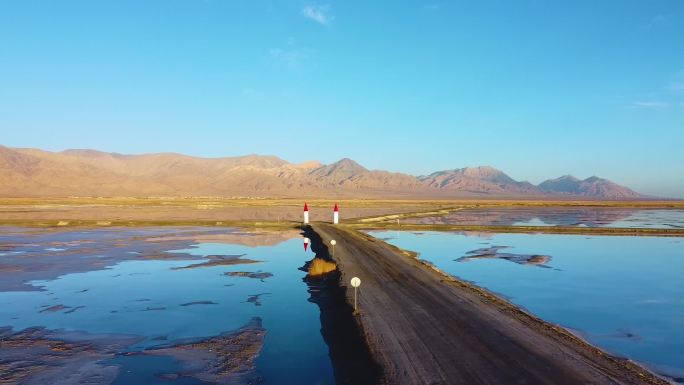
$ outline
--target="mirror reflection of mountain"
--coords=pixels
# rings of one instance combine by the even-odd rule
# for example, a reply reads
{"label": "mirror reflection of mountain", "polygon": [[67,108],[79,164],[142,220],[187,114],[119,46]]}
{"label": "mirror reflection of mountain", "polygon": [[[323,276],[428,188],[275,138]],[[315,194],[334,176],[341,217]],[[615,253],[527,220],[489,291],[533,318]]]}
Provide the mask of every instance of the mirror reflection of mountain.
{"label": "mirror reflection of mountain", "polygon": [[[57,230],[10,228],[0,233],[0,340],[8,340],[0,344],[0,383],[32,383],[153,384],[170,381],[184,385],[211,383],[234,384],[334,384],[333,371],[327,346],[319,331],[321,327],[319,308],[309,301],[308,286],[302,281],[306,274],[297,268],[312,255],[302,249],[298,231],[276,232],[239,228],[169,227],[94,228],[70,227]],[[313,370],[293,371],[293,367],[307,367]]]}
{"label": "mirror reflection of mountain", "polygon": [[182,241],[189,241],[197,243],[217,243],[241,245],[250,247],[267,246],[273,246],[293,238],[298,237],[299,233],[295,230],[286,231],[286,230],[271,231],[265,230],[254,230],[248,231],[231,229],[222,231],[212,230],[213,231],[200,230],[196,233],[185,234],[181,235],[170,235],[156,236],[147,238],[148,241],[153,242]]}
{"label": "mirror reflection of mountain", "polygon": [[231,228],[213,228],[168,227],[164,228],[136,228],[132,229],[116,228],[89,229],[81,231],[55,231],[43,230],[22,233],[18,242],[17,230],[7,229],[6,233],[0,234],[0,290],[15,291],[40,290],[27,282],[35,280],[51,280],[68,273],[98,270],[129,260],[200,260],[201,266],[233,265],[254,263],[256,261],[237,255],[212,255],[202,258],[174,250],[189,249],[192,245],[207,243],[240,245],[255,248],[261,246],[274,246],[298,236],[297,231],[249,231]]}
{"label": "mirror reflection of mountain", "polygon": [[626,208],[608,208],[586,207],[569,208],[565,207],[540,207],[538,208],[506,208],[484,209],[468,209],[456,211],[443,216],[415,218],[407,219],[406,223],[432,224],[503,226],[582,226],[591,227],[680,228],[684,227],[684,210],[650,210]]}

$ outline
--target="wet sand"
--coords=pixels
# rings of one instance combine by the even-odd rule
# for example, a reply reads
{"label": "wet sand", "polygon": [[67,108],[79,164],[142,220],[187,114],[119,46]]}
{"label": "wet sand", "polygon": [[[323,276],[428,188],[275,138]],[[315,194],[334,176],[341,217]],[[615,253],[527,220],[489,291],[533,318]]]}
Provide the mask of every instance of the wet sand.
{"label": "wet sand", "polygon": [[[358,320],[367,340],[372,355],[382,368],[385,382],[391,384],[667,384],[667,382],[632,362],[614,357],[580,339],[562,328],[545,322],[482,289],[445,275],[419,260],[411,253],[403,251],[371,237],[343,227],[316,223],[309,229],[321,237],[312,237],[317,254],[328,254],[327,245],[332,238],[337,241],[334,259],[340,270],[342,284],[346,285],[353,276],[361,277]],[[347,301],[353,301],[353,289],[346,287]]]}
{"label": "wet sand", "polygon": [[113,382],[123,369],[110,359],[122,356],[128,356],[134,359],[143,355],[156,355],[169,356],[181,363],[178,372],[156,373],[162,378],[176,379],[182,377],[192,377],[209,383],[242,385],[258,383],[260,378],[255,368],[255,361],[263,345],[266,331],[261,325],[261,319],[255,318],[242,328],[213,337],[180,340],[134,353],[121,353],[128,347],[140,341],[144,337],[109,334],[93,334],[41,328],[29,328],[17,333],[6,327],[0,327],[0,384],[55,384],[59,385],[80,384],[105,385]]}
{"label": "wet sand", "polygon": [[9,328],[0,326],[0,384],[89,384],[98,385],[111,383],[119,373],[119,367],[101,362],[105,360],[114,357],[120,350],[142,339],[136,336],[102,335],[63,331],[53,331],[42,328],[31,328],[15,333]]}
{"label": "wet sand", "polygon": [[164,346],[148,349],[143,353],[147,354],[171,356],[182,363],[182,371],[178,373],[164,373],[165,377],[174,378],[182,376],[192,377],[209,383],[238,385],[260,383],[260,378],[256,371],[255,362],[263,345],[266,331],[262,326],[261,319],[255,317],[251,322],[236,331],[209,338],[176,341]]}

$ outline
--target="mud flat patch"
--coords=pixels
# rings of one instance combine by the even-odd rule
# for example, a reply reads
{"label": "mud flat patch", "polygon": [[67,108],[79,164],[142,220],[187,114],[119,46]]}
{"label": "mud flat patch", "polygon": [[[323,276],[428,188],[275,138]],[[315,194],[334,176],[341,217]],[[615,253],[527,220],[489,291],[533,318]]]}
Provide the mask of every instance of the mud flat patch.
{"label": "mud flat patch", "polygon": [[[197,243],[196,238],[220,236],[220,232],[236,231],[232,229],[193,229],[173,227],[160,229],[154,228],[127,229],[123,228],[89,228],[81,231],[65,230],[44,230],[32,232],[26,231],[18,235],[11,232],[0,233],[0,250],[3,254],[0,266],[0,291],[41,291],[42,287],[29,283],[35,281],[47,281],[56,279],[66,274],[101,270],[125,261],[156,260],[197,260],[188,262],[188,268],[228,265],[257,262],[246,259],[240,259],[241,255],[212,255],[201,259],[210,261],[199,261],[197,256],[173,251],[180,249],[186,249]],[[157,236],[157,240],[151,243],[146,239]],[[180,236],[169,236],[176,233]]]}
{"label": "mud flat patch", "polygon": [[243,255],[210,255],[205,257],[210,260],[209,261],[187,265],[188,266],[174,267],[170,269],[174,270],[191,269],[198,268],[220,266],[226,266],[242,264],[247,264],[258,263],[262,261],[258,261],[249,259],[242,259]]}
{"label": "mud flat patch", "polygon": [[552,260],[551,256],[536,254],[524,254],[504,253],[500,253],[499,250],[509,248],[509,246],[492,246],[492,247],[473,250],[466,253],[468,255],[456,259],[457,262],[465,262],[478,259],[501,259],[523,265],[532,265],[547,268],[552,268],[547,264]]}
{"label": "mud flat patch", "polygon": [[208,301],[204,300],[206,301],[197,301],[185,303],[184,303],[179,306],[188,307],[186,306],[203,305],[217,305],[218,303],[212,301]]}
{"label": "mud flat patch", "polygon": [[246,301],[248,303],[253,303],[255,307],[256,306],[258,307],[262,305],[261,301],[261,297],[266,295],[270,295],[272,293],[261,293],[259,294],[249,295]]}
{"label": "mud flat patch", "polygon": [[86,306],[78,306],[71,308],[63,313],[67,314],[70,314],[75,312],[80,309],[84,308]]}
{"label": "mud flat patch", "polygon": [[70,306],[66,306],[61,304],[57,305],[56,305],[48,307],[40,311],[40,313],[44,313],[48,312],[52,313],[61,311],[67,309],[71,308]]}
{"label": "mud flat patch", "polygon": [[204,339],[177,340],[167,345],[146,350],[145,354],[170,356],[182,363],[181,373],[163,373],[159,375],[167,378],[192,377],[207,382],[225,384],[252,384],[260,381],[255,369],[255,361],[259,354],[263,345],[266,331],[261,324],[261,319],[257,317],[252,319],[248,324],[236,331]]}
{"label": "mud flat patch", "polygon": [[273,274],[268,272],[247,272],[240,271],[236,272],[225,272],[224,275],[234,277],[245,277],[247,278],[258,279],[262,281],[273,276]]}
{"label": "mud flat patch", "polygon": [[166,310],[166,307],[146,307],[146,308],[141,311],[161,311]]}
{"label": "mud flat patch", "polygon": [[9,328],[0,328],[0,384],[90,384],[94,385],[109,384],[117,377],[120,369],[116,366],[102,364],[98,361],[112,357],[119,351],[141,340],[138,336],[96,335],[84,333],[58,331],[52,331],[41,328],[30,328],[15,333]]}
{"label": "mud flat patch", "polygon": [[[0,352],[0,383],[53,384],[49,375],[36,380],[4,380],[11,372],[13,379],[42,371],[41,365],[60,367],[66,365],[76,369],[52,370],[71,385],[104,383],[113,385],[173,383],[179,385],[199,385],[208,383],[257,383],[251,375],[250,349],[259,353],[253,364],[264,382],[271,384],[334,384],[334,373],[327,346],[320,332],[320,314],[317,306],[308,300],[307,285],[300,280],[305,274],[297,269],[309,257],[301,252],[301,241],[297,232],[269,233],[264,237],[241,232],[234,237],[244,237],[247,244],[276,243],[271,246],[252,246],[228,243],[233,235],[223,237],[220,233],[234,230],[192,227],[74,228],[33,231],[24,230],[25,235],[0,232],[0,244],[12,254],[0,256],[2,266],[18,267],[0,270],[0,326],[6,325],[15,331],[37,326],[52,330],[67,328],[88,333],[114,333],[139,336],[140,341],[102,355],[98,348],[79,343],[66,354],[77,356],[90,349],[99,355],[84,366],[93,376],[72,374],[86,370],[69,362],[46,359],[33,368],[31,363],[12,363],[11,369],[4,350]],[[248,333],[235,334],[255,316],[261,316],[264,326],[274,325],[261,347],[260,336],[255,337],[259,343],[246,342]],[[147,354],[154,349],[188,357],[181,361],[171,354]],[[222,345],[233,345],[235,351],[229,355],[222,351]],[[197,241],[203,237],[226,241],[206,243]],[[68,248],[64,251],[46,252],[47,247]]]}

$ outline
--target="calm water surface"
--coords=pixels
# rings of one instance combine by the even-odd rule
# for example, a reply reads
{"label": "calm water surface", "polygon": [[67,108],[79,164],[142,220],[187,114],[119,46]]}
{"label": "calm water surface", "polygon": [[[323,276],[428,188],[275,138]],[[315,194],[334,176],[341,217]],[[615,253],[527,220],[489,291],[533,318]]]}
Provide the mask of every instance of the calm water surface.
{"label": "calm water surface", "polygon": [[535,208],[525,207],[518,208],[467,209],[456,211],[444,216],[413,218],[407,219],[406,223],[468,225],[507,226],[568,226],[591,227],[634,228],[684,229],[684,210],[658,209],[599,208],[585,207],[570,208],[566,207],[543,207]]}
{"label": "calm water surface", "polygon": [[[389,231],[375,231],[370,233],[402,248],[419,252],[421,258],[431,262],[444,271],[498,293],[543,318],[576,331],[592,342],[618,355],[625,356],[644,363],[659,372],[675,377],[684,375],[684,239],[661,237],[629,237],[523,234],[468,234],[433,232],[418,233]],[[536,255],[550,256],[537,264],[524,262]]]}
{"label": "calm water surface", "polygon": [[[267,331],[264,345],[257,362],[257,370],[264,378],[266,384],[333,384],[334,380],[327,346],[322,338],[318,306],[308,301],[308,287],[302,280],[306,273],[297,269],[314,256],[303,251],[301,238],[296,237],[274,245],[250,246],[222,243],[198,243],[185,250],[167,250],[171,253],[188,253],[188,260],[146,260],[142,257],[119,262],[92,271],[64,274],[55,279],[30,281],[35,291],[0,291],[0,326],[12,326],[15,331],[34,326],[94,333],[116,333],[142,336],[143,340],[127,349],[135,351],[187,337],[209,337],[240,328],[254,317],[261,317],[263,326]],[[154,376],[156,369],[168,368],[175,363],[168,357],[144,356],[120,356],[113,361],[125,368],[116,383],[164,383]],[[15,246],[0,256],[0,262],[11,253],[24,253],[28,258],[33,253],[49,251],[49,245],[40,243],[42,238],[18,234],[6,235],[1,241]],[[239,255],[243,258],[262,261],[258,263],[173,270],[206,260],[205,255]],[[56,240],[77,241],[85,238],[100,239],[87,234],[72,232],[48,235],[52,244]],[[273,275],[263,279],[223,275],[230,271],[267,272]],[[67,310],[50,312],[43,310],[54,305],[70,306]],[[79,258],[98,259],[97,255],[82,256],[88,249],[83,249]],[[190,384],[199,382],[186,378],[177,383]],[[199,304],[181,306],[192,302],[203,302]],[[59,246],[68,250],[71,246]]]}

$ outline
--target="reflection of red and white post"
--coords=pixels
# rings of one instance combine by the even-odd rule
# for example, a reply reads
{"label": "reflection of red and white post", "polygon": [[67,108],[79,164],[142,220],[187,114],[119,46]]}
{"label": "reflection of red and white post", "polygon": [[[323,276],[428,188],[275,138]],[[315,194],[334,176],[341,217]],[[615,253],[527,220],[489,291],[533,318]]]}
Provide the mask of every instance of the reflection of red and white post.
{"label": "reflection of red and white post", "polygon": [[334,224],[338,224],[339,222],[339,209],[337,203],[336,203],[334,207],[333,216],[333,222]]}
{"label": "reflection of red and white post", "polygon": [[306,252],[308,248],[310,242],[309,238],[305,237],[304,238],[304,242],[303,247],[304,245],[304,251]]}
{"label": "reflection of red and white post", "polygon": [[306,202],[304,206],[303,219],[303,223],[305,224],[309,224],[309,211],[307,203]]}

